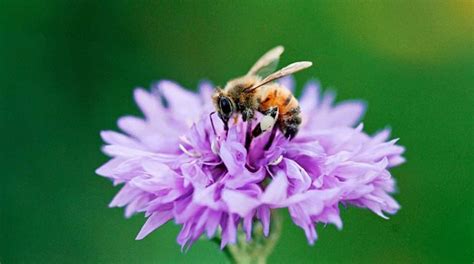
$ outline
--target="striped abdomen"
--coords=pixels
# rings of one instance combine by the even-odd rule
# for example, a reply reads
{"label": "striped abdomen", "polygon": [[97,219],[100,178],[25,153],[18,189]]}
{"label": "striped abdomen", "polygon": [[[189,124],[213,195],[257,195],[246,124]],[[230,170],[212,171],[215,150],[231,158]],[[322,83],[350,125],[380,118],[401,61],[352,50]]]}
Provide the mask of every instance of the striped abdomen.
{"label": "striped abdomen", "polygon": [[297,100],[294,96],[291,91],[284,87],[278,84],[271,84],[261,88],[259,99],[259,111],[264,113],[268,110],[273,107],[278,107],[279,115],[278,114],[277,124],[284,135],[288,138],[293,138],[296,134],[301,123],[300,109],[299,104]]}

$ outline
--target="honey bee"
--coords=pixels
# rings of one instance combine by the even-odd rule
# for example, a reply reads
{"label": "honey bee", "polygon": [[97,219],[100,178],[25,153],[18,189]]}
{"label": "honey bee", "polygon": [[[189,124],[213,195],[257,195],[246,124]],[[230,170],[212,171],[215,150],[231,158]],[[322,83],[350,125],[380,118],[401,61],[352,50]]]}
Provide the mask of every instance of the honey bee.
{"label": "honey bee", "polygon": [[[284,50],[283,46],[278,46],[265,53],[251,68],[246,75],[229,81],[227,83],[223,89],[218,87],[212,96],[212,100],[219,117],[223,121],[225,130],[228,131],[228,123],[232,116],[240,113],[244,122],[248,121],[247,128],[248,130],[246,142],[248,148],[252,139],[271,129],[272,133],[266,147],[274,140],[277,127],[285,137],[290,140],[295,137],[298,131],[301,120],[299,103],[292,93],[285,87],[273,81],[307,68],[311,66],[312,62],[307,61],[295,62],[275,72],[273,72],[277,65],[280,57]],[[256,110],[264,115],[261,119],[259,124],[252,130],[251,123],[255,116]]]}

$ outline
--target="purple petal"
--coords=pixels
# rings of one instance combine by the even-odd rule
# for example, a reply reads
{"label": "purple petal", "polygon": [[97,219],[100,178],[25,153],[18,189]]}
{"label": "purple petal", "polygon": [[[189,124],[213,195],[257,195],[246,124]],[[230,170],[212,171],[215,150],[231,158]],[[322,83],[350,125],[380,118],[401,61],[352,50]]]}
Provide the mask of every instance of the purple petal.
{"label": "purple petal", "polygon": [[212,95],[214,92],[214,85],[209,81],[201,81],[198,86],[199,88],[199,94],[200,94],[203,101],[204,102],[210,102],[211,100]]}
{"label": "purple petal", "polygon": [[116,195],[111,202],[110,201],[109,207],[122,207],[129,203],[134,199],[141,194],[142,194],[142,191],[128,184],[127,184],[122,187],[122,188]]}
{"label": "purple petal", "polygon": [[283,173],[279,172],[272,180],[268,187],[266,189],[261,199],[262,203],[263,203],[276,207],[285,201],[287,197],[287,193],[288,183],[286,176]]}
{"label": "purple petal", "polygon": [[100,167],[95,171],[96,173],[102,176],[111,177],[113,176],[115,171],[116,167],[124,161],[124,159],[122,158],[113,158]]}
{"label": "purple petal", "polygon": [[237,228],[234,219],[232,215],[227,216],[227,222],[222,226],[222,230],[221,249],[222,249],[228,244],[234,244],[236,243],[237,235]]}
{"label": "purple petal", "polygon": [[270,224],[271,212],[269,207],[267,206],[260,206],[257,211],[257,215],[261,222],[263,227],[263,232],[265,236],[268,236],[270,231]]}
{"label": "purple petal", "polygon": [[320,90],[320,86],[319,82],[311,81],[306,84],[301,97],[299,100],[302,113],[309,113],[316,108],[319,104],[320,99],[319,96]]}
{"label": "purple petal", "polygon": [[159,92],[165,99],[173,113],[177,118],[178,120],[191,121],[196,120],[199,116],[199,111],[189,111],[189,109],[197,110],[202,108],[202,103],[197,95],[183,88],[177,84],[173,82],[169,81],[161,81],[157,83],[157,88]]}
{"label": "purple petal", "polygon": [[220,190],[218,187],[218,183],[215,183],[203,189],[195,189],[193,195],[193,203],[195,203],[199,205],[204,206],[217,211],[222,210],[223,205],[221,200],[216,199],[220,193],[219,194]]}
{"label": "purple petal", "polygon": [[100,135],[101,135],[102,138],[106,143],[111,144],[120,145],[133,148],[142,149],[144,148],[135,140],[123,134],[112,131],[101,131]]}
{"label": "purple petal", "polygon": [[354,100],[355,101],[346,101],[342,103],[337,105],[331,112],[331,119],[333,121],[328,124],[332,127],[337,126],[353,126],[357,124],[362,117],[364,113],[366,108],[366,104],[362,101],[358,101]]}
{"label": "purple petal", "polygon": [[259,200],[246,195],[241,193],[242,192],[227,189],[223,189],[222,198],[227,205],[229,212],[237,214],[242,217],[245,217],[254,209],[260,204]]}
{"label": "purple petal", "polygon": [[245,148],[242,144],[235,142],[228,142],[226,141],[222,143],[220,150],[220,156],[228,170],[230,175],[239,175],[243,172],[244,164],[245,166],[247,152]]}
{"label": "purple petal", "polygon": [[300,193],[305,191],[309,189],[312,183],[312,180],[306,171],[299,165],[295,162],[289,159],[283,159],[282,164],[284,168],[284,173],[286,174],[291,185],[290,189],[291,189],[290,193]]}
{"label": "purple petal", "polygon": [[251,240],[252,233],[252,229],[253,223],[254,213],[250,214],[248,214],[243,220],[243,229],[246,235],[247,242]]}
{"label": "purple petal", "polygon": [[124,131],[128,134],[137,138],[139,138],[145,136],[149,133],[149,128],[147,124],[144,120],[137,117],[131,116],[124,116],[126,117],[121,117],[118,121],[118,125],[120,129]]}
{"label": "purple petal", "polygon": [[150,233],[171,219],[172,219],[173,215],[171,211],[164,211],[160,212],[156,212],[151,215],[141,229],[139,233],[136,238],[136,240],[140,240],[147,236]]}
{"label": "purple petal", "polygon": [[206,224],[206,234],[208,238],[209,238],[213,237],[216,231],[221,220],[222,212],[216,211],[211,211],[208,220]]}
{"label": "purple petal", "polygon": [[141,88],[137,88],[134,92],[134,97],[136,102],[147,119],[152,120],[159,121],[161,118],[163,114],[163,108],[160,102],[158,97],[149,93]]}

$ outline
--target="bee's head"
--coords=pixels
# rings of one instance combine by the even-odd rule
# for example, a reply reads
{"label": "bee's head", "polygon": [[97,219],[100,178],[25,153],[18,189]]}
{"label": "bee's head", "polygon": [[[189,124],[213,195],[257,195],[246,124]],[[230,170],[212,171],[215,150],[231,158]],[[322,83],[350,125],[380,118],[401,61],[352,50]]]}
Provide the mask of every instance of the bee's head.
{"label": "bee's head", "polygon": [[216,110],[219,116],[226,125],[228,121],[236,109],[234,101],[222,90],[218,88],[213,96],[213,102]]}

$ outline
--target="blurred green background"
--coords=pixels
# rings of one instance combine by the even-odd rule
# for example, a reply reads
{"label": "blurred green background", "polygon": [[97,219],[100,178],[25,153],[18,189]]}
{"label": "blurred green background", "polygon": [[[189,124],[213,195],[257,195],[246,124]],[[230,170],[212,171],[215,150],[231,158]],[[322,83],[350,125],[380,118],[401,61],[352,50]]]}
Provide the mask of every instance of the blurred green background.
{"label": "blurred green background", "polygon": [[363,123],[369,134],[390,124],[394,134],[407,149],[407,163],[392,171],[398,182],[400,193],[395,195],[403,209],[387,222],[366,210],[351,208],[342,211],[344,226],[342,232],[331,226],[318,228],[319,238],[315,246],[308,246],[303,232],[286,219],[283,236],[270,259],[271,263],[468,263],[474,262],[474,213],[473,174],[474,118],[474,1],[396,1],[374,2],[334,1],[244,1],[239,3],[227,1],[71,1],[1,0],[0,5],[0,97],[2,145],[0,195],[0,263],[224,263],[225,257],[212,242],[200,241],[183,255],[175,241],[179,228],[171,222],[141,242],[134,239],[145,219],[142,214],[126,220],[121,209],[108,209],[107,205],[117,191],[109,181],[94,174],[94,170],[108,159],[100,151],[99,130],[116,128],[116,118],[127,113],[140,114],[132,99],[132,89],[137,86],[147,87],[155,80],[166,78],[176,80],[193,90],[204,77],[219,84],[246,71],[263,52],[279,44],[287,47],[281,64],[302,60],[313,60],[316,66],[295,76],[299,86],[312,77],[319,79],[324,87],[337,89],[338,99],[363,98],[370,106]]}

